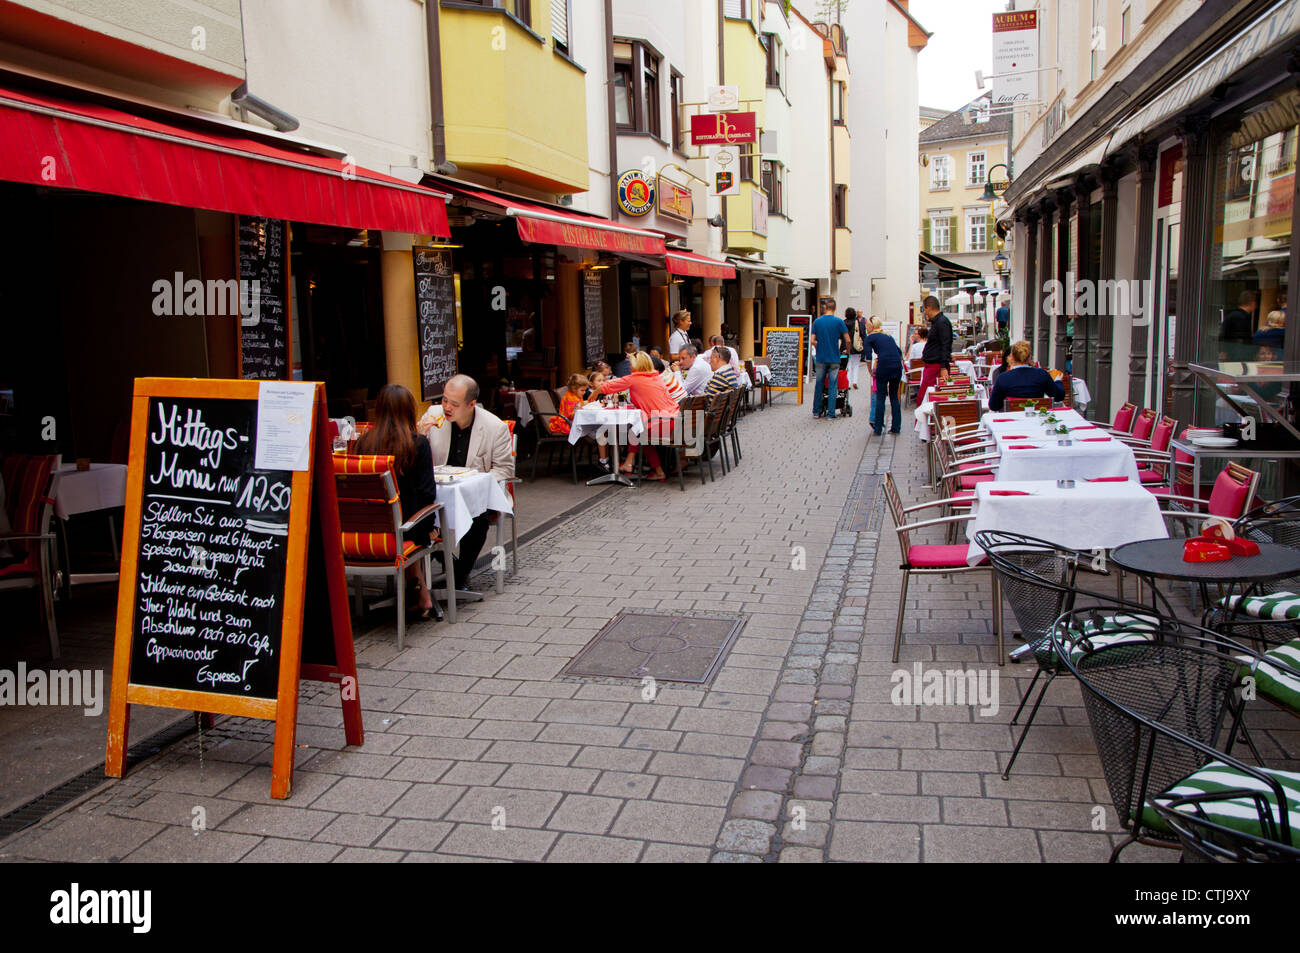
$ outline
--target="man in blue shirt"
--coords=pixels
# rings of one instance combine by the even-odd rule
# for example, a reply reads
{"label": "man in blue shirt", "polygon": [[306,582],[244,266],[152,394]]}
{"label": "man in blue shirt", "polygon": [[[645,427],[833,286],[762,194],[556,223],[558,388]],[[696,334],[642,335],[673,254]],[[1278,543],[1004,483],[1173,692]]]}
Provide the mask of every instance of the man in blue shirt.
{"label": "man in blue shirt", "polygon": [[995,314],[998,336],[1003,337],[1008,334],[1010,315],[1010,310],[1008,305],[1004,304],[997,308]]}
{"label": "man in blue shirt", "polygon": [[896,435],[900,433],[902,420],[899,393],[903,367],[901,350],[893,337],[878,330],[878,319],[873,318],[873,333],[869,334],[864,341],[863,362],[870,362],[874,353],[876,362],[873,371],[878,399],[873,406],[871,425],[875,435],[880,436],[883,430],[886,394],[890,400],[891,434]]}
{"label": "man in blue shirt", "polygon": [[[825,415],[828,419],[836,419],[835,407],[841,349],[847,351],[850,346],[848,328],[844,321],[835,315],[835,303],[833,299],[826,299],[823,304],[823,313],[811,326],[811,340],[814,350],[814,372],[816,376],[813,399],[813,417],[822,417],[824,389],[828,394]],[[829,376],[829,384],[824,383]]]}

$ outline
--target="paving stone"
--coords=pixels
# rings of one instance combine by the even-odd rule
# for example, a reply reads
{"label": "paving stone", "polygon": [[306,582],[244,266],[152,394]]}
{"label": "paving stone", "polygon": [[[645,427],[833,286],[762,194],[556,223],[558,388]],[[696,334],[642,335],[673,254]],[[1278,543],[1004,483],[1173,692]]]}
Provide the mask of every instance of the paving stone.
{"label": "paving stone", "polygon": [[409,819],[403,819],[398,821],[384,833],[375,846],[381,848],[400,850],[435,851],[455,825],[449,822]]}
{"label": "paving stone", "polygon": [[744,790],[736,794],[729,811],[732,816],[753,818],[765,820],[774,820],[780,815],[783,799],[781,795],[773,792]]}
{"label": "paving stone", "polygon": [[559,835],[555,832],[534,830],[522,827],[510,827],[507,821],[506,829],[495,829],[490,826],[471,824],[458,824],[442,843],[441,849],[453,853],[522,861],[539,861],[545,856]]}
{"label": "paving stone", "polygon": [[991,863],[1039,863],[1042,858],[1034,832],[1003,827],[972,827],[932,825],[928,824],[923,828],[924,858],[926,862]]}
{"label": "paving stone", "polygon": [[343,845],[365,847],[372,846],[382,833],[398,821],[392,818],[376,817],[359,814],[344,814],[338,816],[316,835],[315,840]]}
{"label": "paving stone", "polygon": [[713,806],[726,806],[731,799],[735,783],[673,777],[663,777],[657,784],[651,797],[654,800]]}
{"label": "paving stone", "polygon": [[784,844],[821,848],[825,847],[829,837],[830,823],[802,822],[796,828],[794,820],[786,823],[782,830],[782,840]]}
{"label": "paving stone", "polygon": [[274,837],[310,840],[336,816],[327,812],[287,806],[249,805],[244,809],[216,825],[209,820],[209,826],[219,826],[220,830]]}
{"label": "paving stone", "polygon": [[263,840],[251,851],[241,858],[241,863],[328,863],[341,853],[343,848],[337,845],[278,838],[268,838]]}
{"label": "paving stone", "polygon": [[791,782],[792,774],[790,770],[772,767],[755,765],[746,769],[741,778],[740,785],[743,790],[761,790],[783,792],[789,789]]}
{"label": "paving stone", "polygon": [[828,854],[829,860],[855,862],[914,863],[920,861],[921,839],[920,827],[912,824],[865,823],[839,821],[834,825]]}
{"label": "paving stone", "polygon": [[593,836],[577,833],[569,833],[561,836],[545,859],[549,863],[625,863],[635,861],[642,853],[644,846],[642,841]]}
{"label": "paving stone", "polygon": [[576,794],[568,794],[545,825],[550,829],[588,834],[605,834],[624,802],[615,798],[598,797]]}
{"label": "paving stone", "polygon": [[597,795],[619,798],[642,799],[648,798],[659,778],[655,774],[635,773],[616,771],[606,771],[601,776],[591,793]]}
{"label": "paving stone", "polygon": [[168,827],[125,857],[125,861],[135,863],[224,863],[238,861],[260,843],[262,838],[258,836],[209,830],[196,833],[188,827]]}
{"label": "paving stone", "polygon": [[611,829],[613,835],[637,839],[705,846],[713,845],[723,822],[725,812],[719,808],[650,801],[628,801]]}
{"label": "paving stone", "polygon": [[772,839],[776,833],[776,827],[772,824],[755,819],[737,818],[725,822],[718,836],[716,846],[718,850],[763,855],[769,851]]}
{"label": "paving stone", "polygon": [[540,828],[545,824],[561,799],[562,795],[554,792],[498,787],[482,787],[468,790],[445,815],[446,820],[467,822],[473,824],[490,825],[495,821],[510,827]]}

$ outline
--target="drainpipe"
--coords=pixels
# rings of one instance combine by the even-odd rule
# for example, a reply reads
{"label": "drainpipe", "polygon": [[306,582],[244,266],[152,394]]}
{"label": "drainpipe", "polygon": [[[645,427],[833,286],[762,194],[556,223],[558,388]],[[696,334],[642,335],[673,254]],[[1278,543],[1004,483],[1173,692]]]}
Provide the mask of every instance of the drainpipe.
{"label": "drainpipe", "polygon": [[446,164],[445,119],[442,91],[440,30],[438,0],[424,0],[427,43],[433,168],[435,172],[444,172]]}
{"label": "drainpipe", "polygon": [[[618,162],[617,155],[617,129],[614,96],[615,73],[614,54],[613,0],[604,0],[604,13],[606,28],[606,47],[607,77],[606,90],[609,158],[610,219],[616,221],[617,199]],[[630,104],[633,91],[629,88],[628,93]]]}

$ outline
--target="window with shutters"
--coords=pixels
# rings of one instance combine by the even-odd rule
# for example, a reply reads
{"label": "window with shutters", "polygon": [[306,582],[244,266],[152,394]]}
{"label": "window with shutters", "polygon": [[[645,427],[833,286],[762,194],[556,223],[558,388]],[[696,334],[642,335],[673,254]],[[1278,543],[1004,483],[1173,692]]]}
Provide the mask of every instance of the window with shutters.
{"label": "window with shutters", "polygon": [[986,153],[982,151],[967,153],[968,164],[968,186],[984,185],[986,178]]}
{"label": "window with shutters", "polygon": [[930,225],[930,249],[936,253],[947,253],[951,251],[951,213],[948,209],[931,212]]}
{"label": "window with shutters", "polygon": [[936,155],[931,157],[931,190],[943,190],[950,188],[950,178],[951,160],[948,155]]}
{"label": "window with shutters", "polygon": [[724,0],[723,7],[724,16],[729,18],[744,19],[749,19],[748,5],[748,0]]}
{"label": "window with shutters", "polygon": [[967,251],[983,251],[987,249],[988,212],[984,209],[967,210]]}
{"label": "window with shutters", "polygon": [[556,50],[571,58],[570,37],[569,27],[571,11],[571,0],[550,0],[551,10],[552,42]]}

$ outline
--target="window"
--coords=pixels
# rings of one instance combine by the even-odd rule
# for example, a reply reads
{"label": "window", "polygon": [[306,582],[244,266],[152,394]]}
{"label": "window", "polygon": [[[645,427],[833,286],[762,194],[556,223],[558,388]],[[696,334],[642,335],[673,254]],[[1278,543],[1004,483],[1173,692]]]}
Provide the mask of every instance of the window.
{"label": "window", "polygon": [[1126,6],[1122,9],[1121,16],[1121,31],[1120,42],[1121,46],[1127,45],[1131,38],[1131,6]]}
{"label": "window", "polygon": [[749,19],[748,4],[748,0],[724,0],[723,8],[724,16],[729,18],[744,19]]}
{"label": "window", "polygon": [[641,109],[645,119],[642,129],[657,138],[661,136],[661,112],[658,77],[659,59],[650,54],[642,47],[640,51],[642,59],[642,70]]}
{"label": "window", "polygon": [[555,49],[567,56],[571,57],[569,42],[569,36],[570,8],[571,0],[550,0],[552,28],[552,40]]}
{"label": "window", "polygon": [[508,11],[525,25],[531,27],[531,0],[500,0],[499,5]]}
{"label": "window", "polygon": [[931,190],[949,189],[950,184],[950,171],[951,163],[949,155],[934,155],[931,160]]}
{"label": "window", "polygon": [[635,129],[630,92],[632,86],[632,68],[630,62],[622,62],[616,61],[613,91],[615,106],[615,113],[616,125],[620,128]]}
{"label": "window", "polygon": [[1101,74],[1102,63],[1106,48],[1105,37],[1105,30],[1103,25],[1104,5],[1100,0],[1091,0],[1090,64],[1090,80],[1096,80]]}
{"label": "window", "polygon": [[684,152],[686,145],[683,139],[681,104],[684,98],[684,77],[674,69],[671,73],[671,101],[672,147],[679,152]]}
{"label": "window", "polygon": [[[740,163],[740,172],[742,181],[756,182],[754,170],[754,157],[752,151],[742,153]],[[741,149],[754,149],[752,145],[747,147],[742,145]]]}
{"label": "window", "polygon": [[646,133],[658,138],[662,135],[662,111],[659,79],[661,58],[639,41],[616,40],[614,44],[614,79],[611,93],[614,98],[616,126],[622,131]]}
{"label": "window", "polygon": [[784,64],[785,50],[779,39],[775,34],[765,33],[762,38],[766,52],[766,86],[784,89]]}
{"label": "window", "polygon": [[836,185],[834,188],[834,203],[833,208],[834,228],[840,228],[847,227],[847,186],[843,185]]}
{"label": "window", "polygon": [[834,82],[832,86],[832,119],[834,123],[844,124],[845,109],[846,105],[845,100],[846,93],[845,84],[842,82]]}
{"label": "window", "polygon": [[987,250],[987,239],[988,213],[986,209],[967,210],[967,236],[968,242],[967,251],[982,251]]}
{"label": "window", "polygon": [[946,253],[951,251],[951,218],[949,213],[945,210],[931,213],[930,224],[931,243],[929,248],[936,253]]}
{"label": "window", "polygon": [[980,186],[984,184],[986,179],[986,152],[980,151],[967,153],[968,171],[967,182],[968,186]]}
{"label": "window", "polygon": [[783,164],[776,161],[767,160],[762,162],[762,187],[768,196],[769,214],[784,214],[785,170]]}

